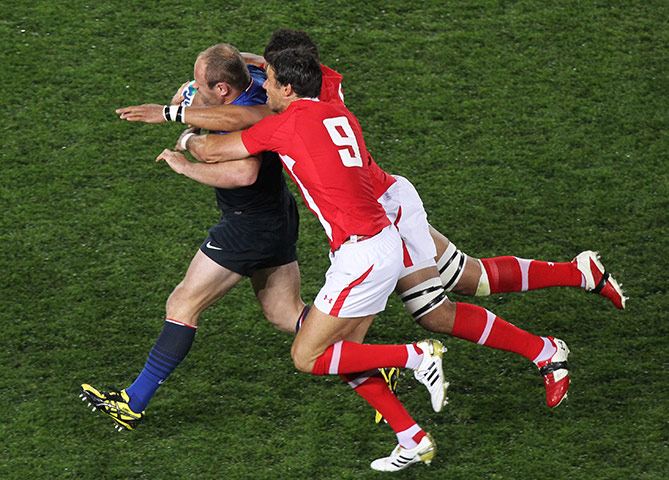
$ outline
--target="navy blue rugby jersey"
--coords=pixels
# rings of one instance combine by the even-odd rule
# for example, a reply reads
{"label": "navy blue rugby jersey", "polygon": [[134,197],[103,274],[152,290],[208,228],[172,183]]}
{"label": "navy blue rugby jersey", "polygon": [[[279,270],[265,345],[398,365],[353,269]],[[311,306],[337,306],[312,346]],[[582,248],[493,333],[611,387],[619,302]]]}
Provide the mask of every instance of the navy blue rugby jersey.
{"label": "navy blue rugby jersey", "polygon": [[[218,207],[224,214],[240,212],[245,213],[255,213],[282,210],[288,191],[281,161],[275,152],[263,152],[263,158],[256,182],[250,186],[231,189],[215,188]],[[266,78],[265,72],[260,68],[253,65],[247,65],[252,79],[248,88],[236,99],[231,103],[237,105],[247,105],[251,106],[265,104],[267,99],[265,91],[262,86]],[[223,134],[228,132],[211,132]]]}

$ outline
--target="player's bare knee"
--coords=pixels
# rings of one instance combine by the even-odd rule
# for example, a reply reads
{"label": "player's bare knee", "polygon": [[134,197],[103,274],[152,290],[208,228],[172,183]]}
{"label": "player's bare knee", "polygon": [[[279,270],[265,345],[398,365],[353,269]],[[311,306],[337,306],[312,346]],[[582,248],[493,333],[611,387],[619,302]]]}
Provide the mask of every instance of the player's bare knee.
{"label": "player's bare knee", "polygon": [[314,363],[313,361],[309,362],[310,361],[305,361],[301,359],[295,358],[293,358],[294,364],[297,370],[298,370],[304,373],[310,373],[313,371]]}
{"label": "player's bare knee", "polygon": [[315,362],[312,356],[303,350],[298,343],[293,343],[291,350],[291,356],[295,365],[296,369],[302,372],[307,373],[312,373]]}
{"label": "player's bare knee", "polygon": [[467,255],[464,272],[461,277],[451,291],[460,295],[475,296],[485,296],[490,294],[489,284],[487,274],[480,260]]}
{"label": "player's bare knee", "polygon": [[166,302],[166,309],[168,312],[178,307],[182,301],[183,295],[183,281],[172,291],[168,298]]}
{"label": "player's bare knee", "polygon": [[187,292],[182,282],[174,289],[168,298],[166,304],[166,317],[181,322],[191,325],[197,325],[197,321],[202,309],[200,308],[196,298]]}

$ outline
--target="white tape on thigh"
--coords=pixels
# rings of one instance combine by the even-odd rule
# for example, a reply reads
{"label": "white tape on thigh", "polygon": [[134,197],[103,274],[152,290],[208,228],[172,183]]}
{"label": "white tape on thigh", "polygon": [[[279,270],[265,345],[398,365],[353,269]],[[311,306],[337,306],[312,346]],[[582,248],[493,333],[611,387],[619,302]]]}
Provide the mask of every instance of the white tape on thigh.
{"label": "white tape on thigh", "polygon": [[462,252],[451,242],[444,253],[437,262],[442,284],[446,291],[451,291],[461,277],[464,272],[466,259],[466,255]]}
{"label": "white tape on thigh", "polygon": [[412,316],[416,320],[433,310],[443,303],[447,298],[446,294],[439,278],[431,278],[420,284],[413,287],[405,292],[400,293],[400,298],[403,302],[406,309]]}

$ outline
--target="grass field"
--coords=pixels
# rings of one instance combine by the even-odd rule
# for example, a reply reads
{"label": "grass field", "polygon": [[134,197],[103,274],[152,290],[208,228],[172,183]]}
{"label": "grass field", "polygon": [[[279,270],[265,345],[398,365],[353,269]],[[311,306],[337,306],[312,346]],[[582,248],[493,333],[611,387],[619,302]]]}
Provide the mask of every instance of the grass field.
{"label": "grass field", "polygon": [[[661,1],[508,1],[266,2],[140,1],[66,2],[4,0],[0,25],[2,76],[0,275],[0,479],[362,479],[387,477],[465,479],[666,479],[669,475],[668,215],[669,207],[669,52],[668,3]],[[178,125],[142,125],[119,121],[113,109],[126,105],[167,102],[179,84],[191,78],[194,56],[209,45],[223,41],[260,53],[273,30],[280,27],[306,29],[319,44],[323,63],[343,73],[347,105],[362,123],[368,148],[385,171],[409,177],[421,194],[432,223],[464,251],[478,257],[510,255],[567,262],[583,249],[599,249],[606,266],[622,281],[630,298],[626,312],[577,289],[561,288],[480,298],[451,297],[481,305],[532,333],[556,335],[570,343],[572,384],[568,401],[553,411],[545,407],[542,380],[532,365],[521,357],[445,337],[451,403],[440,415],[432,412],[425,390],[406,374],[398,392],[415,419],[434,436],[440,449],[432,466],[417,465],[393,475],[370,471],[369,461],[388,454],[396,442],[390,428],[373,424],[373,411],[337,378],[317,378],[295,372],[289,356],[291,338],[273,330],[264,319],[247,281],[203,315],[192,352],[155,396],[139,429],[118,434],[110,421],[87,411],[77,396],[80,383],[128,385],[137,376],[162,325],[164,302],[217,217],[213,192],[152,161],[163,148],[172,146],[181,131]],[[302,218],[299,248],[305,301],[313,299],[327,267],[323,230],[300,200]],[[369,342],[407,342],[425,337],[394,297],[369,331]]]}

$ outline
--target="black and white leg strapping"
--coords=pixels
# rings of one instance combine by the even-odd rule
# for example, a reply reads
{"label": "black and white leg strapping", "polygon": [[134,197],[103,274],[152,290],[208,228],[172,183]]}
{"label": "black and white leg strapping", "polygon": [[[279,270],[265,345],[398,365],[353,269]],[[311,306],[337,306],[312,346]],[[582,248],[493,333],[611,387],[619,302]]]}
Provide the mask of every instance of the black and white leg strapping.
{"label": "black and white leg strapping", "polygon": [[405,308],[412,316],[416,320],[440,306],[447,298],[446,293],[441,285],[441,281],[437,278],[433,278],[425,281],[400,294],[400,299],[403,301]]}
{"label": "black and white leg strapping", "polygon": [[443,287],[446,291],[451,291],[455,286],[464,272],[467,256],[456,247],[453,243],[449,243],[448,247],[442,256],[438,259],[437,263]]}
{"label": "black and white leg strapping", "polygon": [[[452,291],[462,276],[466,267],[467,255],[458,249],[453,243],[449,243],[448,247],[440,258],[438,259],[437,263],[443,288],[447,291]],[[490,295],[490,287],[487,273],[482,262],[479,259],[481,274],[476,288],[475,296],[485,296]]]}

